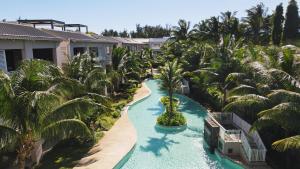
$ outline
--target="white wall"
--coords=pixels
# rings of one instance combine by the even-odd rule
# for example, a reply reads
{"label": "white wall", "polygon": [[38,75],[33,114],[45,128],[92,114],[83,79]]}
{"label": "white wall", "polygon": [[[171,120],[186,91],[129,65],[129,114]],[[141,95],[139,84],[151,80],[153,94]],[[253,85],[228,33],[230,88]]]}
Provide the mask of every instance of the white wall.
{"label": "white wall", "polygon": [[[33,59],[33,49],[49,48],[53,48],[54,50],[55,51],[59,44],[59,42],[53,41],[38,41],[20,40],[0,40],[0,50],[17,49],[23,50],[22,51],[22,58],[25,59]],[[56,53],[57,52],[53,52],[54,62],[57,63],[57,60]],[[0,68],[3,69],[5,68]]]}

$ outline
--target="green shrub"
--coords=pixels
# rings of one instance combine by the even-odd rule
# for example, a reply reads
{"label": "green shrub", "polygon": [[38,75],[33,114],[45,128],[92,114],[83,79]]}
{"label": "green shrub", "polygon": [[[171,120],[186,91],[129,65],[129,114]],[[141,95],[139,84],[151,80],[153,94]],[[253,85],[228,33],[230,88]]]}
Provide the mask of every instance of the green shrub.
{"label": "green shrub", "polygon": [[112,118],[114,117],[103,115],[102,115],[98,117],[96,122],[96,126],[97,125],[99,126],[101,130],[105,130],[106,131],[110,129],[113,125],[116,120],[117,119]]}
{"label": "green shrub", "polygon": [[[168,108],[169,108],[169,97],[167,96],[165,96],[161,98],[160,102],[165,106]],[[177,109],[179,104],[179,100],[177,98],[173,98],[173,108],[176,109]]]}
{"label": "green shrub", "polygon": [[165,111],[163,114],[159,116],[157,120],[157,124],[165,126],[179,126],[186,125],[186,120],[184,116],[179,112],[175,112],[169,121],[168,115]]}

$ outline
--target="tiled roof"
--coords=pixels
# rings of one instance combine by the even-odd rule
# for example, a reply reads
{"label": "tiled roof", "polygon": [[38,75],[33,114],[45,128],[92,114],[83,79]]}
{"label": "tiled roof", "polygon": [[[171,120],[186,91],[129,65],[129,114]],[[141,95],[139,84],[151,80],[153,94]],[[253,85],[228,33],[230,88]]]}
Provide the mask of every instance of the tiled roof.
{"label": "tiled roof", "polygon": [[41,30],[43,31],[59,38],[66,40],[71,40],[73,42],[102,42],[86,34],[78,32],[59,31],[55,30],[43,29]]}
{"label": "tiled roof", "polygon": [[15,40],[35,40],[60,41],[61,39],[52,35],[35,28],[28,26],[23,26],[25,25],[6,23],[0,22],[0,39]]}
{"label": "tiled roof", "polygon": [[113,43],[117,44],[118,42],[118,41],[110,37],[100,35],[96,34],[92,34],[91,36],[101,41],[103,41],[109,43]]}
{"label": "tiled roof", "polygon": [[115,37],[110,37],[113,38],[115,40],[116,40],[121,43],[128,44],[145,44],[145,39],[137,39],[129,38]]}

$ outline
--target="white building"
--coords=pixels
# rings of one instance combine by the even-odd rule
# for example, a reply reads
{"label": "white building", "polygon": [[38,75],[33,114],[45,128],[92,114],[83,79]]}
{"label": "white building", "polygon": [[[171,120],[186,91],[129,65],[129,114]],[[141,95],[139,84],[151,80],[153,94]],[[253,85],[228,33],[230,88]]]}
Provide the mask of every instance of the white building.
{"label": "white building", "polygon": [[104,65],[111,64],[111,57],[113,46],[118,44],[117,42],[102,38],[94,38],[86,34],[79,32],[71,32],[54,30],[46,29],[39,29],[35,28],[31,25],[25,24],[27,25],[12,23],[0,23],[0,68],[6,72],[13,71],[17,68],[21,61],[25,59],[41,59],[46,60],[52,62],[60,67],[67,63],[71,60],[73,56],[79,54],[79,53],[90,52],[94,54],[101,60]]}
{"label": "white building", "polygon": [[117,43],[103,38],[95,38],[86,34],[79,32],[72,32],[62,31],[43,29],[43,31],[59,38],[62,39],[58,47],[58,51],[59,55],[57,64],[58,66],[62,66],[63,64],[68,62],[73,56],[87,52],[92,53],[102,61],[106,63],[106,64],[110,64],[111,60],[111,57],[113,46]]}
{"label": "white building", "polygon": [[16,24],[0,23],[0,69],[7,71],[14,71],[17,67],[21,60],[26,59],[42,59],[50,61],[56,64],[59,62],[59,54],[56,49],[59,47],[61,40],[60,38],[47,33],[38,29],[27,26]]}
{"label": "white building", "polygon": [[149,41],[149,48],[150,48],[155,52],[160,52],[161,50],[162,45],[170,38],[168,37],[164,37],[162,38],[150,38]]}

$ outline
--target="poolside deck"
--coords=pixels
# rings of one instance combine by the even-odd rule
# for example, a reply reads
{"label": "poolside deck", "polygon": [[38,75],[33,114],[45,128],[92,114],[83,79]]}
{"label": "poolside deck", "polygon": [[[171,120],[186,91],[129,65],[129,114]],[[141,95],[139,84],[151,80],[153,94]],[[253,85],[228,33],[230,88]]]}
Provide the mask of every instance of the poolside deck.
{"label": "poolside deck", "polygon": [[[128,116],[127,112],[127,108],[125,108],[121,118],[114,125],[96,145],[88,152],[87,156],[78,161],[78,165],[73,169],[111,169],[118,164],[118,163],[134,146],[137,140],[137,136],[136,131],[134,127],[131,123]],[[141,88],[137,90],[136,94],[134,96],[134,100],[130,104],[141,99],[150,94],[149,90],[144,83],[143,83]]]}

